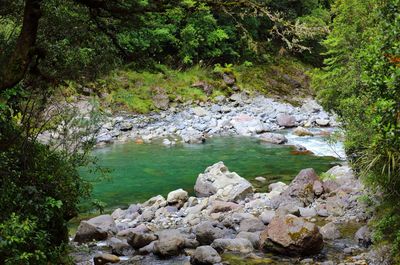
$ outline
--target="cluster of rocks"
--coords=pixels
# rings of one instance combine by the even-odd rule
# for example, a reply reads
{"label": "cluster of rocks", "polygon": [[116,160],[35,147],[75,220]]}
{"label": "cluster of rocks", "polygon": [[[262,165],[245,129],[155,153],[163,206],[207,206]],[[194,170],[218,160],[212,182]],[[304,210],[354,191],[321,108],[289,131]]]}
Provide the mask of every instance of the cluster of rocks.
{"label": "cluster of rocks", "polygon": [[[87,255],[74,255],[77,264],[105,264],[109,263],[128,264],[228,264],[221,257],[222,253],[235,253],[250,259],[263,259],[265,253],[276,253],[276,264],[291,264],[295,261],[299,261],[303,264],[367,264],[368,255],[362,254],[370,244],[368,228],[363,226],[368,218],[365,207],[357,198],[362,192],[362,186],[348,166],[335,166],[326,173],[327,180],[322,180],[313,169],[303,169],[288,186],[281,182],[269,184],[269,193],[255,193],[251,184],[234,172],[230,172],[222,161],[207,168],[197,179],[194,189],[196,196],[189,196],[188,192],[181,189],[170,192],[166,199],[159,195],[154,197],[143,203],[130,205],[127,209],[117,209],[110,215],[103,215],[81,222],[72,243],[77,246],[90,246]],[[351,224],[358,227],[347,236],[340,227]]]}
{"label": "cluster of rocks", "polygon": [[[261,95],[251,97],[244,92],[234,94],[228,98],[221,96],[216,97],[215,103],[202,103],[194,107],[188,104],[168,108],[163,111],[146,115],[131,115],[112,117],[102,127],[97,136],[97,143],[107,143],[117,141],[135,140],[139,143],[151,141],[155,139],[163,139],[163,144],[172,145],[178,142],[193,143],[201,143],[208,137],[216,135],[234,135],[259,137],[273,143],[285,143],[285,139],[270,132],[286,128],[301,126],[305,127],[322,126],[336,126],[335,117],[326,113],[317,102],[311,99],[305,100],[302,106],[296,107],[286,103],[279,102]],[[312,134],[304,128],[297,132],[304,135]]]}

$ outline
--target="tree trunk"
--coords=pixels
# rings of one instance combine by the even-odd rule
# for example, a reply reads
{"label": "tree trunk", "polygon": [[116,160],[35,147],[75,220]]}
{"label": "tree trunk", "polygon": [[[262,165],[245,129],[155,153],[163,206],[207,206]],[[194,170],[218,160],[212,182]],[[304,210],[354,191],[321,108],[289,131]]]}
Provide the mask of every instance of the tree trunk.
{"label": "tree trunk", "polygon": [[0,93],[7,89],[16,85],[23,79],[32,60],[34,53],[33,51],[35,46],[39,22],[41,15],[41,4],[42,0],[26,0],[25,3],[23,23],[22,28],[15,47],[10,56],[1,59],[0,66]]}

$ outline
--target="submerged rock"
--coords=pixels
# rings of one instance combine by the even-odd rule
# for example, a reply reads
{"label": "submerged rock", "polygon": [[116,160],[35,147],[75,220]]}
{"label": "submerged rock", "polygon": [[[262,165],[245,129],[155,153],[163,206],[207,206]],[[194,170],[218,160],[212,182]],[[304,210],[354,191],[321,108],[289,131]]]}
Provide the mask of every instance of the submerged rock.
{"label": "submerged rock", "polygon": [[243,238],[237,238],[233,239],[217,239],[210,245],[220,253],[227,251],[245,253],[245,254],[249,253],[253,251],[253,246],[251,242],[247,239]]}
{"label": "submerged rock", "polygon": [[318,228],[315,224],[306,221],[302,218],[297,217],[293,215],[287,215],[285,216],[278,216],[274,218],[268,226],[266,230],[261,233],[260,238],[260,245],[264,251],[272,251],[287,255],[309,255],[318,253],[323,247],[323,238]]}
{"label": "submerged rock", "polygon": [[253,188],[251,184],[245,179],[241,177],[235,172],[230,172],[223,162],[218,162],[212,166],[208,167],[205,172],[199,175],[196,181],[194,189],[196,193],[199,197],[205,197],[213,195],[218,193],[218,197],[226,201],[236,201],[245,197],[245,196],[253,193]]}

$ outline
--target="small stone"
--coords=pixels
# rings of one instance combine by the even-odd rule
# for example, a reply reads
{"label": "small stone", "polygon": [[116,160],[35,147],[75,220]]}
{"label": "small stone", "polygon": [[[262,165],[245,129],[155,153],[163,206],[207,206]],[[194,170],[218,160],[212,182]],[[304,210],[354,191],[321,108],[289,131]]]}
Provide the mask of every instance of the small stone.
{"label": "small stone", "polygon": [[259,182],[264,183],[266,182],[266,178],[259,176],[260,177],[256,177],[255,180]]}
{"label": "small stone", "polygon": [[320,232],[322,235],[324,239],[330,240],[334,240],[340,238],[341,236],[340,232],[336,225],[332,222],[325,224],[324,226],[320,228]]}

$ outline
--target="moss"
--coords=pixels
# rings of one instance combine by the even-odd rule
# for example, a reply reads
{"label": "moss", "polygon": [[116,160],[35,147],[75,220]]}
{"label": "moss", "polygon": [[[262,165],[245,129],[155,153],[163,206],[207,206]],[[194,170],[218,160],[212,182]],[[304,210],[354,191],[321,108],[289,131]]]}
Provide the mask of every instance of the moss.
{"label": "moss", "polygon": [[222,255],[222,259],[224,262],[228,262],[228,264],[233,265],[261,265],[276,264],[280,264],[282,263],[278,263],[272,259],[267,257],[255,258],[244,257],[240,255],[230,253],[226,253]]}

